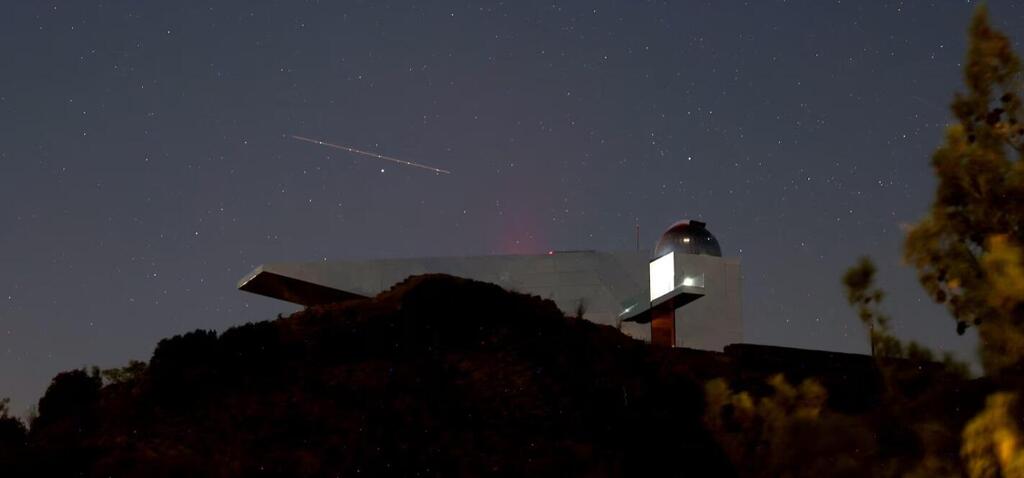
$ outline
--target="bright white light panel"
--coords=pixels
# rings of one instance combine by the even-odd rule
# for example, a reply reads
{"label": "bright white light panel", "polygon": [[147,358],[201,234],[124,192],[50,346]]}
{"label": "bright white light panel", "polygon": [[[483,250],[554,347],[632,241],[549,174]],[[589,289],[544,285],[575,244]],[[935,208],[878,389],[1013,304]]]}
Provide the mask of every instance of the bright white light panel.
{"label": "bright white light panel", "polygon": [[651,262],[649,267],[650,285],[650,299],[652,302],[658,298],[672,291],[675,287],[674,252],[671,252]]}

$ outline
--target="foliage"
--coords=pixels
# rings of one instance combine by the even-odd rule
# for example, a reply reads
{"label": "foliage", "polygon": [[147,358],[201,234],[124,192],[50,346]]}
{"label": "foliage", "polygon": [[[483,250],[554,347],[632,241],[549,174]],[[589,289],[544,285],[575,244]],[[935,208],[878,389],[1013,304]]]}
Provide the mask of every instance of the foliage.
{"label": "foliage", "polygon": [[74,370],[58,374],[52,381],[46,392],[39,402],[39,416],[33,424],[44,424],[57,421],[67,417],[82,417],[88,408],[95,404],[102,384],[97,369],[89,373],[84,370]]}
{"label": "foliage", "polygon": [[[876,267],[868,257],[862,257],[856,265],[847,270],[843,277],[843,282],[849,304],[854,307],[860,320],[868,331],[872,356],[882,359],[887,358],[902,358],[917,362],[930,362],[937,359],[935,353],[926,347],[914,341],[905,343],[892,334],[890,324],[892,319],[882,311],[881,305],[885,295],[884,291],[875,284]],[[968,365],[956,360],[951,353],[942,354],[941,360],[949,371],[962,376],[968,376]],[[882,364],[883,374],[889,369]]]}
{"label": "foliage", "polygon": [[902,343],[890,333],[890,317],[881,311],[881,303],[884,297],[884,291],[875,285],[876,268],[869,258],[863,256],[856,265],[848,270],[843,277],[848,303],[855,307],[858,317],[868,330],[872,356],[878,357],[901,357],[904,352]]}
{"label": "foliage", "polygon": [[989,24],[986,10],[980,6],[970,24],[968,56],[963,70],[967,93],[957,93],[951,108],[957,121],[946,130],[945,143],[933,154],[932,165],[938,179],[936,194],[928,215],[910,230],[906,238],[904,256],[917,269],[920,283],[935,301],[944,304],[956,319],[958,333],[971,326],[978,327],[982,363],[989,374],[997,374],[1021,361],[1024,356],[1024,325],[1020,307],[1006,307],[1005,295],[992,297],[1008,291],[999,281],[1021,278],[992,274],[984,264],[1005,264],[1005,259],[1015,259],[1010,251],[1019,248],[1024,238],[1024,182],[1024,126],[1020,122],[1022,117],[1020,61],[1013,51],[1011,41]]}
{"label": "foliage", "polygon": [[1021,366],[1024,359],[1024,262],[1021,247],[1006,234],[992,235],[988,241],[988,253],[983,257],[981,266],[987,281],[991,285],[987,297],[989,306],[999,318],[985,323],[984,328],[989,336],[997,336],[998,340],[987,339],[982,350],[987,362],[999,367],[1003,381],[1014,382],[1015,386],[1021,386],[1022,372]]}
{"label": "foliage", "polygon": [[961,454],[967,475],[973,478],[1024,477],[1024,449],[1019,398],[1024,382],[1024,254],[1021,249],[1024,237],[1024,133],[1020,60],[1012,50],[1011,40],[990,26],[984,6],[978,9],[970,27],[970,42],[965,70],[968,94],[957,94],[952,109],[959,122],[948,129],[945,143],[933,156],[933,165],[940,181],[930,215],[907,235],[906,256],[918,269],[921,282],[938,302],[945,303],[957,320],[960,333],[970,324],[978,327],[982,364],[1005,390],[990,395],[983,411],[969,422],[962,433]]}
{"label": "foliage", "polygon": [[11,399],[3,397],[0,401],[0,470],[13,470],[27,443],[27,431],[23,423],[15,417],[10,416],[9,404]]}
{"label": "foliage", "polygon": [[[939,182],[929,214],[906,234],[904,256],[917,270],[920,283],[936,302],[944,304],[956,320],[958,334],[973,326],[979,331],[981,361],[988,375],[1004,390],[990,395],[984,409],[965,426],[959,443],[963,469],[971,478],[1024,477],[1024,458],[1017,400],[1024,376],[1024,259],[1020,246],[1024,241],[1024,141],[1021,94],[1021,66],[1008,38],[990,26],[986,9],[979,6],[970,24],[968,53],[963,72],[968,92],[956,94],[951,108],[957,121],[947,129],[944,144],[933,154],[932,165]],[[882,343],[882,355],[911,355],[919,346],[904,347],[888,336],[888,318],[878,310],[883,293],[873,285],[875,268],[864,258],[843,277],[848,299],[872,334],[872,345]],[[939,446],[928,449],[928,439],[943,436],[948,427],[926,421],[910,420],[926,449],[912,475],[925,476],[954,473],[957,467],[934,451],[948,448],[948,437],[935,441]],[[920,402],[893,392],[883,405],[891,416],[903,418],[921,408]]]}
{"label": "foliage", "polygon": [[0,417],[8,417],[10,410],[9,411],[10,398],[6,397],[4,398],[0,398]]}
{"label": "foliage", "polygon": [[38,404],[38,417],[31,422],[28,436],[30,445],[50,451],[45,457],[27,456],[28,467],[43,476],[73,476],[94,459],[97,451],[88,439],[97,432],[100,422],[99,409],[102,381],[97,368],[90,371],[75,370],[58,374],[53,380]]}
{"label": "foliage", "polygon": [[135,360],[131,360],[127,366],[109,369],[101,371],[100,374],[103,378],[106,384],[124,384],[137,381],[143,376],[147,366],[145,362]]}
{"label": "foliage", "polygon": [[963,443],[961,451],[967,474],[971,478],[1024,478],[1024,435],[1020,427],[1020,411],[1017,395],[1013,393],[1001,392],[990,396],[983,411],[970,421],[963,431]]}
{"label": "foliage", "polygon": [[707,382],[705,388],[706,399],[705,424],[721,443],[742,476],[756,477],[783,476],[799,477],[836,476],[872,476],[877,452],[875,441],[864,421],[826,410],[827,390],[814,379],[805,379],[796,388],[788,382],[783,375],[777,374],[767,379],[771,392],[757,399],[748,391],[733,391],[726,380],[719,378]]}

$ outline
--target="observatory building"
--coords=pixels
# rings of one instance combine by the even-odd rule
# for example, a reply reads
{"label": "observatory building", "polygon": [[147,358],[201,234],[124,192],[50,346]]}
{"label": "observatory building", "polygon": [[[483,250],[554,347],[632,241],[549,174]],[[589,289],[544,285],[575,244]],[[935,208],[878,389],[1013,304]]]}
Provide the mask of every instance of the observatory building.
{"label": "observatory building", "polygon": [[584,319],[597,323],[618,327],[626,334],[658,345],[720,351],[727,345],[743,342],[741,311],[741,276],[739,259],[721,257],[721,246],[703,222],[681,220],[663,233],[652,254],[637,252],[572,251],[533,255],[504,255],[263,264],[240,280],[238,289],[306,306],[311,306],[376,295],[413,274],[440,273],[493,283],[510,290],[551,299],[567,316],[581,313]]}

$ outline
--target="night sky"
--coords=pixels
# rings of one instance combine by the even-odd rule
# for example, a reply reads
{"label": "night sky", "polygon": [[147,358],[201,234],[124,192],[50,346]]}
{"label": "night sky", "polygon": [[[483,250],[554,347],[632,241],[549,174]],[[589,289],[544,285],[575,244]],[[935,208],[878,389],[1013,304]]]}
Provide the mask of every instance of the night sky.
{"label": "night sky", "polygon": [[[207,2],[13,0],[4,2],[0,25],[0,396],[10,396],[19,412],[36,401],[55,372],[94,364],[107,368],[149,357],[158,339],[199,328],[218,330],[296,310],[289,304],[236,291],[236,280],[263,262],[540,252],[556,249],[633,250],[635,223],[641,226],[641,247],[651,249],[662,230],[680,218],[700,218],[718,238],[726,255],[743,258],[745,334],[749,342],[866,353],[866,336],[845,301],[839,277],[863,253],[875,257],[898,335],[973,357],[973,337],[957,337],[952,322],[922,294],[912,271],[900,263],[902,228],[923,216],[936,184],[927,162],[951,116],[945,107],[961,84],[960,69],[973,2],[635,2],[615,1],[541,2],[229,1]],[[444,175],[288,139],[294,133],[453,171]],[[990,1],[992,20],[1019,41],[1024,37],[1024,10],[1010,1]]]}

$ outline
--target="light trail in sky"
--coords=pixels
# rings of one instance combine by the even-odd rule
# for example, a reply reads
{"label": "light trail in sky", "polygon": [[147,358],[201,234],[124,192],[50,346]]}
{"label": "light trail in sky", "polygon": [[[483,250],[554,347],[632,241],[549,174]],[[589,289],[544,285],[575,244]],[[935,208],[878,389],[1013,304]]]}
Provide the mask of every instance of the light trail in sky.
{"label": "light trail in sky", "polygon": [[296,135],[289,135],[290,138],[308,143],[320,145],[378,159],[386,160],[403,165],[420,168],[443,174],[452,174],[447,170],[437,168],[422,164],[391,157],[371,152],[364,151],[349,147],[309,138]]}

